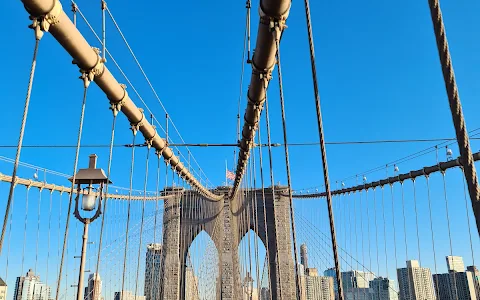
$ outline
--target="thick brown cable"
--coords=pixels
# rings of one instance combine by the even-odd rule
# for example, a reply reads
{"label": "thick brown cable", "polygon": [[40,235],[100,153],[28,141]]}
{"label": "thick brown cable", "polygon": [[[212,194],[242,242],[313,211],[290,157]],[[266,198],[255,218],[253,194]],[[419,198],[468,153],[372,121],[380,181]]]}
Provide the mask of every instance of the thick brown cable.
{"label": "thick brown cable", "polygon": [[344,300],[340,261],[338,257],[337,243],[335,228],[334,215],[333,213],[329,179],[327,157],[325,143],[323,125],[317,76],[316,67],[314,45],[310,11],[309,0],[304,0],[306,17],[310,54],[312,74],[315,97],[315,102],[317,117],[317,122],[319,134],[320,144],[324,177],[324,181],[326,193],[331,235],[337,284],[339,300]]}
{"label": "thick brown cable", "polygon": [[439,0],[429,0],[429,6],[440,60],[446,89],[455,130],[466,181],[472,204],[477,226],[477,230],[480,234],[480,189],[476,170],[470,144],[470,141],[467,130],[457,86],[447,39],[443,18],[439,2]]}
{"label": "thick brown cable", "polygon": [[[293,243],[294,256],[295,270],[298,265],[298,258],[296,238],[296,233],[294,212],[293,203],[293,197],[291,181],[290,165],[289,158],[287,135],[286,122],[285,110],[284,103],[283,86],[282,79],[281,62],[280,49],[280,35],[278,30],[275,35],[277,50],[276,57],[277,55],[277,69],[279,84],[279,89],[282,121],[283,133],[284,147],[287,177],[288,191],[289,199],[290,219],[292,231]],[[296,298],[300,297],[300,275],[297,269],[296,272]],[[331,208],[331,202],[330,205]]]}
{"label": "thick brown cable", "polygon": [[9,214],[13,200],[13,196],[15,187],[15,181],[18,168],[25,130],[29,107],[32,89],[36,66],[39,43],[43,33],[42,33],[40,29],[40,25],[39,24],[34,27],[35,33],[35,44],[33,54],[32,64],[31,65],[26,98],[25,100],[23,113],[20,130],[15,159],[12,175],[12,181],[10,185],[9,193],[6,207],[5,212],[0,239],[0,254],[1,256],[9,215]]}

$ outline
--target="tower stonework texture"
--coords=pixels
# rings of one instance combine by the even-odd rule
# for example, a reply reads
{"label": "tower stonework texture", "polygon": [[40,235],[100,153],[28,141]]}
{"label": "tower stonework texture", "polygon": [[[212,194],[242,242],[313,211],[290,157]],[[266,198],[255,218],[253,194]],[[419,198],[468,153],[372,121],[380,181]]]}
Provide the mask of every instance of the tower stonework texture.
{"label": "tower stonework texture", "polygon": [[[275,194],[271,189],[248,191],[239,190],[237,197],[231,200],[228,196],[230,191],[229,187],[220,187],[214,192],[224,196],[223,200],[217,201],[204,198],[194,191],[190,191],[179,188],[165,189],[163,240],[161,287],[161,300],[177,300],[185,298],[185,273],[187,269],[188,251],[193,241],[200,232],[204,231],[209,235],[216,247],[218,258],[218,276],[216,284],[216,299],[235,300],[243,299],[240,273],[239,246],[240,242],[249,230],[253,230],[269,250],[270,279],[272,288],[271,294],[273,299],[296,299],[294,264],[292,248],[288,190],[284,187],[275,187]],[[265,193],[265,204],[262,198]],[[267,225],[265,229],[264,217]]]}

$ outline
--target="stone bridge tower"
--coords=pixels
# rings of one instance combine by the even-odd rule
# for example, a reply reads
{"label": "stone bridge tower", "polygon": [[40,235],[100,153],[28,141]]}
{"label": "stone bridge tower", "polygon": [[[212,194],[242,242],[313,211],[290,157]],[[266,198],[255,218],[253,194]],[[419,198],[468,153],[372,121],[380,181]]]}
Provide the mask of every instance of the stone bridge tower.
{"label": "stone bridge tower", "polygon": [[[277,186],[273,195],[271,188],[265,189],[265,211],[263,205],[262,190],[255,190],[244,194],[242,190],[238,191],[239,196],[231,202],[228,198],[229,189],[220,187],[217,191],[225,195],[222,201],[214,201],[201,197],[195,192],[185,190],[181,188],[171,188],[166,190],[166,195],[174,195],[165,199],[164,205],[163,228],[163,243],[161,300],[177,300],[185,298],[185,274],[188,250],[195,237],[203,230],[211,237],[217,249],[218,259],[217,299],[239,300],[243,299],[241,287],[240,268],[238,249],[240,241],[249,229],[253,230],[269,249],[270,265],[270,276],[273,299],[296,299],[295,278],[295,271],[292,247],[289,205],[286,187]],[[247,218],[253,220],[258,217],[258,230],[255,230],[254,222],[250,221],[250,228],[244,223]],[[252,212],[255,204],[257,216]],[[264,216],[267,224],[265,229]]]}

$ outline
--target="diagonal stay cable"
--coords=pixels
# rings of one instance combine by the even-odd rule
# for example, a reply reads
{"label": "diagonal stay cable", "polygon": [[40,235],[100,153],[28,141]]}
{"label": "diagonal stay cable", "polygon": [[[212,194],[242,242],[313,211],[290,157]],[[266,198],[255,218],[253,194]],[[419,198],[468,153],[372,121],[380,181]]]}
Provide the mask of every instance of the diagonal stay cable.
{"label": "diagonal stay cable", "polygon": [[[115,65],[129,85],[135,93],[149,113],[153,116],[153,113],[134,86],[123,70],[119,65],[107,48],[105,48],[106,53],[107,53]],[[102,44],[102,41],[89,22],[76,3],[72,0],[71,3],[76,6],[76,10],[82,18],[87,26],[91,31],[96,38],[99,43]],[[154,115],[154,119],[160,129],[166,134],[166,130],[162,126],[161,124]],[[203,177],[195,170],[193,170],[198,177]],[[181,155],[185,160],[185,157],[182,153]],[[177,150],[179,148],[173,147]],[[199,167],[198,161],[197,164]]]}
{"label": "diagonal stay cable", "polygon": [[[135,61],[141,72],[148,84],[155,96],[158,102],[166,114],[168,114],[166,108],[158,95],[156,91],[137,58],[126,38],[120,28],[109,8],[107,5],[106,10],[126,45]],[[170,121],[172,125],[179,137],[182,142],[185,143],[178,129],[172,119],[170,117]],[[205,173],[196,160],[192,154],[192,158],[197,165],[200,169],[200,171],[205,176],[207,181],[210,183]],[[187,149],[189,151],[188,146]]]}

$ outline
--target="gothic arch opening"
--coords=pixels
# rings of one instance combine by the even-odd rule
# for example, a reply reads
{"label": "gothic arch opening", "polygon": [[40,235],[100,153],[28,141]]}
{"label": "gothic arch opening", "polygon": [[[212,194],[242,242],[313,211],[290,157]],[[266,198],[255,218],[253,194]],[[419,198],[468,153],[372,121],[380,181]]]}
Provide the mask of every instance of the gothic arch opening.
{"label": "gothic arch opening", "polygon": [[269,288],[269,277],[266,247],[261,238],[256,234],[254,230],[249,229],[241,239],[239,243],[238,250],[241,283],[242,299],[261,299],[262,292],[266,293]]}
{"label": "gothic arch opening", "polygon": [[198,300],[201,299],[218,299],[220,285],[219,274],[219,257],[217,248],[213,240],[205,230],[201,230],[196,236],[190,245],[186,254],[185,261],[183,289],[184,295],[184,299]]}

